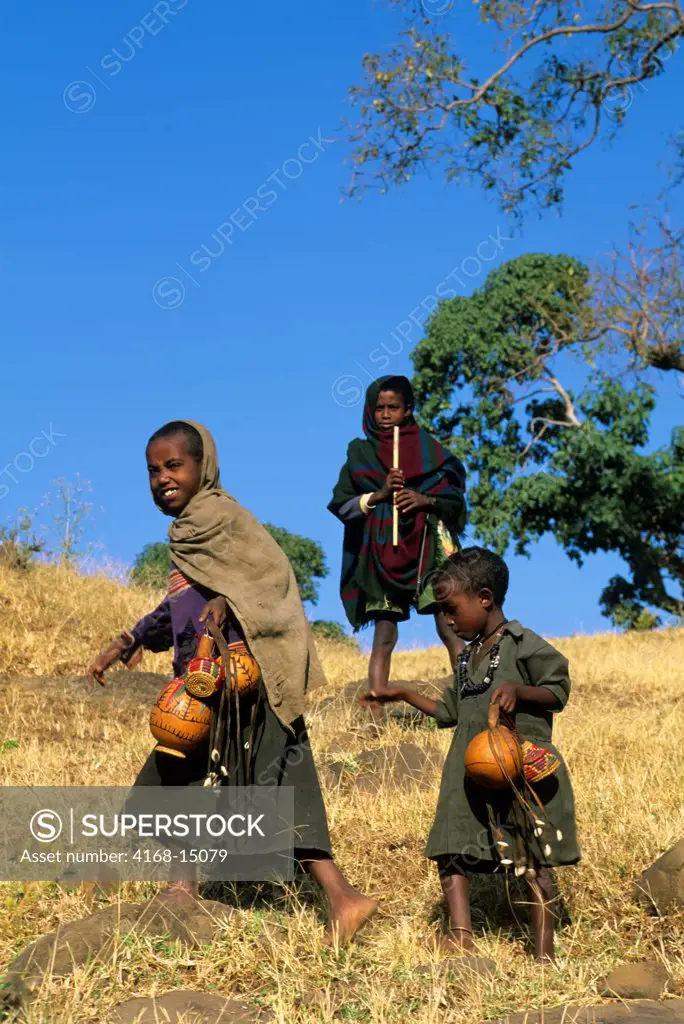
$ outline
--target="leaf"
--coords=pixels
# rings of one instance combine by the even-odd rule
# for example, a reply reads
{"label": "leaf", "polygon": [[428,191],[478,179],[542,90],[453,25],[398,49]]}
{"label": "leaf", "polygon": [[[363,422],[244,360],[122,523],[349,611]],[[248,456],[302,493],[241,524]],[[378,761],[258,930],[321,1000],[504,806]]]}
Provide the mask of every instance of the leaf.
{"label": "leaf", "polygon": [[605,589],[600,600],[605,612],[641,628],[650,621],[643,609],[662,609],[675,616],[683,614],[682,510],[684,506],[684,430],[674,430],[669,444],[649,452],[650,423],[657,396],[650,384],[638,380],[633,386],[588,367],[577,395],[559,379],[564,353],[585,354],[583,327],[592,298],[587,268],[566,255],[527,254],[491,270],[484,284],[468,298],[457,296],[443,301],[427,325],[426,334],[411,355],[421,423],[464,461],[468,474],[469,527],[475,538],[503,553],[509,548],[526,555],[532,542],[550,533],[573,561],[581,565],[586,556],[598,551],[617,552],[632,578]]}

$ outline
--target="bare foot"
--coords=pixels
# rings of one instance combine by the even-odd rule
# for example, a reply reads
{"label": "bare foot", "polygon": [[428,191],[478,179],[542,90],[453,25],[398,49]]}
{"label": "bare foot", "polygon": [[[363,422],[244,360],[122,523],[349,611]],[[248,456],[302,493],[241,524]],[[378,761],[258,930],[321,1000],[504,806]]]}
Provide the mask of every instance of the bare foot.
{"label": "bare foot", "polygon": [[459,956],[471,952],[474,948],[474,944],[471,932],[461,931],[450,931],[445,935],[438,938],[436,942],[436,951],[442,956]]}
{"label": "bare foot", "polygon": [[537,952],[535,955],[535,961],[540,964],[544,965],[553,966],[555,965],[555,953],[541,953]]}
{"label": "bare foot", "polygon": [[360,894],[353,896],[346,896],[339,901],[331,911],[326,931],[327,938],[342,943],[349,941],[361,927],[365,923],[374,915],[378,908],[378,903],[373,899]]}
{"label": "bare foot", "polygon": [[200,898],[199,895],[199,886],[197,882],[181,881],[175,881],[166,886],[162,892],[158,894],[157,899],[167,903],[185,903],[189,901],[198,902]]}
{"label": "bare foot", "polygon": [[95,881],[84,881],[80,883],[84,901],[88,907],[92,907],[96,899],[112,899],[116,894],[121,882],[110,880],[99,880]]}

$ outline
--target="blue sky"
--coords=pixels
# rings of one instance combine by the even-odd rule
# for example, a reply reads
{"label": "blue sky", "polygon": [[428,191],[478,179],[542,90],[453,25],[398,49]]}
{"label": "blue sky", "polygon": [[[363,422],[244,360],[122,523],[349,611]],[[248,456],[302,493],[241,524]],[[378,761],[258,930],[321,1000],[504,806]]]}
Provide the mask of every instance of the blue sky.
{"label": "blue sky", "polygon": [[[456,267],[464,295],[482,283],[489,268],[527,251],[565,251],[588,261],[626,238],[630,205],[653,199],[664,182],[658,167],[684,85],[682,54],[674,54],[666,76],[635,96],[627,127],[612,146],[600,143],[579,161],[568,181],[564,213],[527,217],[522,233],[475,187],[446,187],[435,174],[388,195],[369,194],[361,203],[340,203],[339,189],[349,178],[341,119],[348,114],[346,88],[358,78],[362,53],[391,44],[399,26],[393,11],[367,0],[331,3],[235,5],[176,0],[154,7],[128,0],[97,6],[76,0],[62,7],[40,1],[4,9],[5,83],[12,95],[4,115],[5,297],[5,376],[1,462],[12,471],[1,476],[0,521],[12,520],[18,506],[36,507],[56,477],[90,480],[95,511],[89,534],[115,560],[128,563],[146,542],[163,539],[168,524],[148,498],[144,458],[145,439],[163,422],[180,416],[204,421],[218,440],[224,485],[259,517],[322,542],[331,568],[315,616],[343,620],[337,590],[342,528],[325,509],[349,440],[360,432],[361,407],[354,397],[378,371],[371,355],[384,341],[393,353],[389,370],[410,373],[409,351],[422,335],[408,317]],[[611,555],[593,556],[579,571],[548,537],[532,549],[532,559],[512,559],[512,584],[507,610],[547,636],[596,631],[607,627],[598,610],[598,594],[620,561]],[[660,444],[682,415],[682,391],[676,379],[662,377],[653,441]],[[468,4],[449,15],[465,48],[483,63],[488,55]],[[400,632],[403,647],[433,641],[432,622],[414,618]],[[42,457],[14,459],[50,429],[53,442]],[[492,234],[492,261],[477,267],[476,248]]]}

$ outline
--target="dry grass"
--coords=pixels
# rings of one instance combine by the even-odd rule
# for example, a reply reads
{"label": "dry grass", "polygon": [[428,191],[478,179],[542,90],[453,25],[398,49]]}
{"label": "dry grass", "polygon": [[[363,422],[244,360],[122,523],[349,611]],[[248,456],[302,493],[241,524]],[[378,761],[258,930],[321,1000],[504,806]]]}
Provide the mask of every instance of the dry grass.
{"label": "dry grass", "polygon": [[[95,964],[66,981],[50,980],[26,1017],[27,1024],[103,1022],[108,1007],[135,994],[154,994],[176,986],[252,995],[271,1007],[282,1024],[354,1021],[394,1024],[409,1016],[419,1024],[470,1024],[519,1009],[596,1000],[596,980],[617,963],[654,957],[666,963],[684,992],[683,916],[660,920],[646,916],[633,902],[631,882],[656,857],[684,835],[684,668],[684,629],[646,635],[579,637],[557,642],[570,659],[574,689],[570,705],[557,721],[557,740],[572,770],[584,858],[580,866],[557,872],[567,918],[557,934],[557,967],[543,972],[529,959],[525,935],[508,906],[503,879],[480,880],[473,885],[473,905],[480,950],[497,962],[498,975],[463,988],[443,980],[428,944],[440,914],[437,878],[421,853],[434,811],[438,783],[407,798],[387,788],[373,796],[327,790],[326,799],[338,861],[352,881],[382,901],[382,917],[346,951],[337,954],[322,945],[323,911],[309,883],[268,894],[265,904],[244,907],[238,926],[228,928],[209,954],[198,955],[153,939],[118,944],[106,964]],[[117,784],[132,777],[151,745],[144,705],[110,691],[44,691],[8,679],[0,687],[0,736],[20,743],[0,755],[3,784]],[[150,609],[157,596],[100,579],[81,579],[50,566],[26,576],[0,574],[0,599],[4,611],[0,669],[22,675],[78,673],[106,638]],[[82,890],[63,891],[50,884],[5,884],[0,891],[6,914],[0,942],[0,961],[3,967],[33,938],[88,912]],[[322,651],[330,688],[312,695],[309,725],[318,761],[323,764],[331,739],[354,724],[358,711],[340,702],[323,706],[321,698],[364,675],[366,660],[351,650],[326,645]],[[394,678],[439,678],[448,668],[441,647],[396,655]],[[446,752],[450,735],[430,729],[408,732],[392,722],[378,742],[412,741]],[[272,948],[263,946],[263,915],[280,915],[288,936]],[[127,901],[153,894],[153,884],[127,883],[120,896]],[[148,656],[144,669],[168,671],[168,656]],[[360,735],[350,740],[350,757],[369,744]]]}

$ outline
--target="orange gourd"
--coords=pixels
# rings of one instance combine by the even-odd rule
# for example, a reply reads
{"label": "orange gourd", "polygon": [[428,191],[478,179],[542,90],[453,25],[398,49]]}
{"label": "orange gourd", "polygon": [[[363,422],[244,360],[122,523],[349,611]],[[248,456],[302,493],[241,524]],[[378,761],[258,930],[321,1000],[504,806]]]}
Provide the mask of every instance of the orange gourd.
{"label": "orange gourd", "polygon": [[492,704],[489,709],[488,728],[475,736],[468,745],[465,752],[465,768],[467,777],[477,784],[488,789],[505,789],[519,778],[523,768],[523,755],[518,741],[510,729],[499,723],[499,704]]}
{"label": "orange gourd", "polygon": [[211,707],[206,703],[192,697],[186,690],[183,679],[173,679],[162,689],[151,712],[150,725],[152,733],[158,742],[156,751],[178,757],[183,757],[198,752],[209,739],[211,724]]}
{"label": "orange gourd", "polygon": [[260,667],[242,640],[224,647],[228,657],[212,658],[213,642],[212,637],[206,634],[200,637],[195,657],[189,662],[185,677],[170,681],[161,691],[150,715],[150,728],[158,743],[155,751],[181,758],[200,752],[211,736],[212,708],[216,708],[222,686],[226,686],[234,696],[236,688],[240,699],[253,695],[256,691],[261,677]]}
{"label": "orange gourd", "polygon": [[225,667],[225,657],[221,659],[224,664],[226,681],[233,693],[236,685],[240,697],[244,697],[256,691],[261,675],[259,666],[244,642],[240,641],[228,645],[229,659],[229,664]]}

